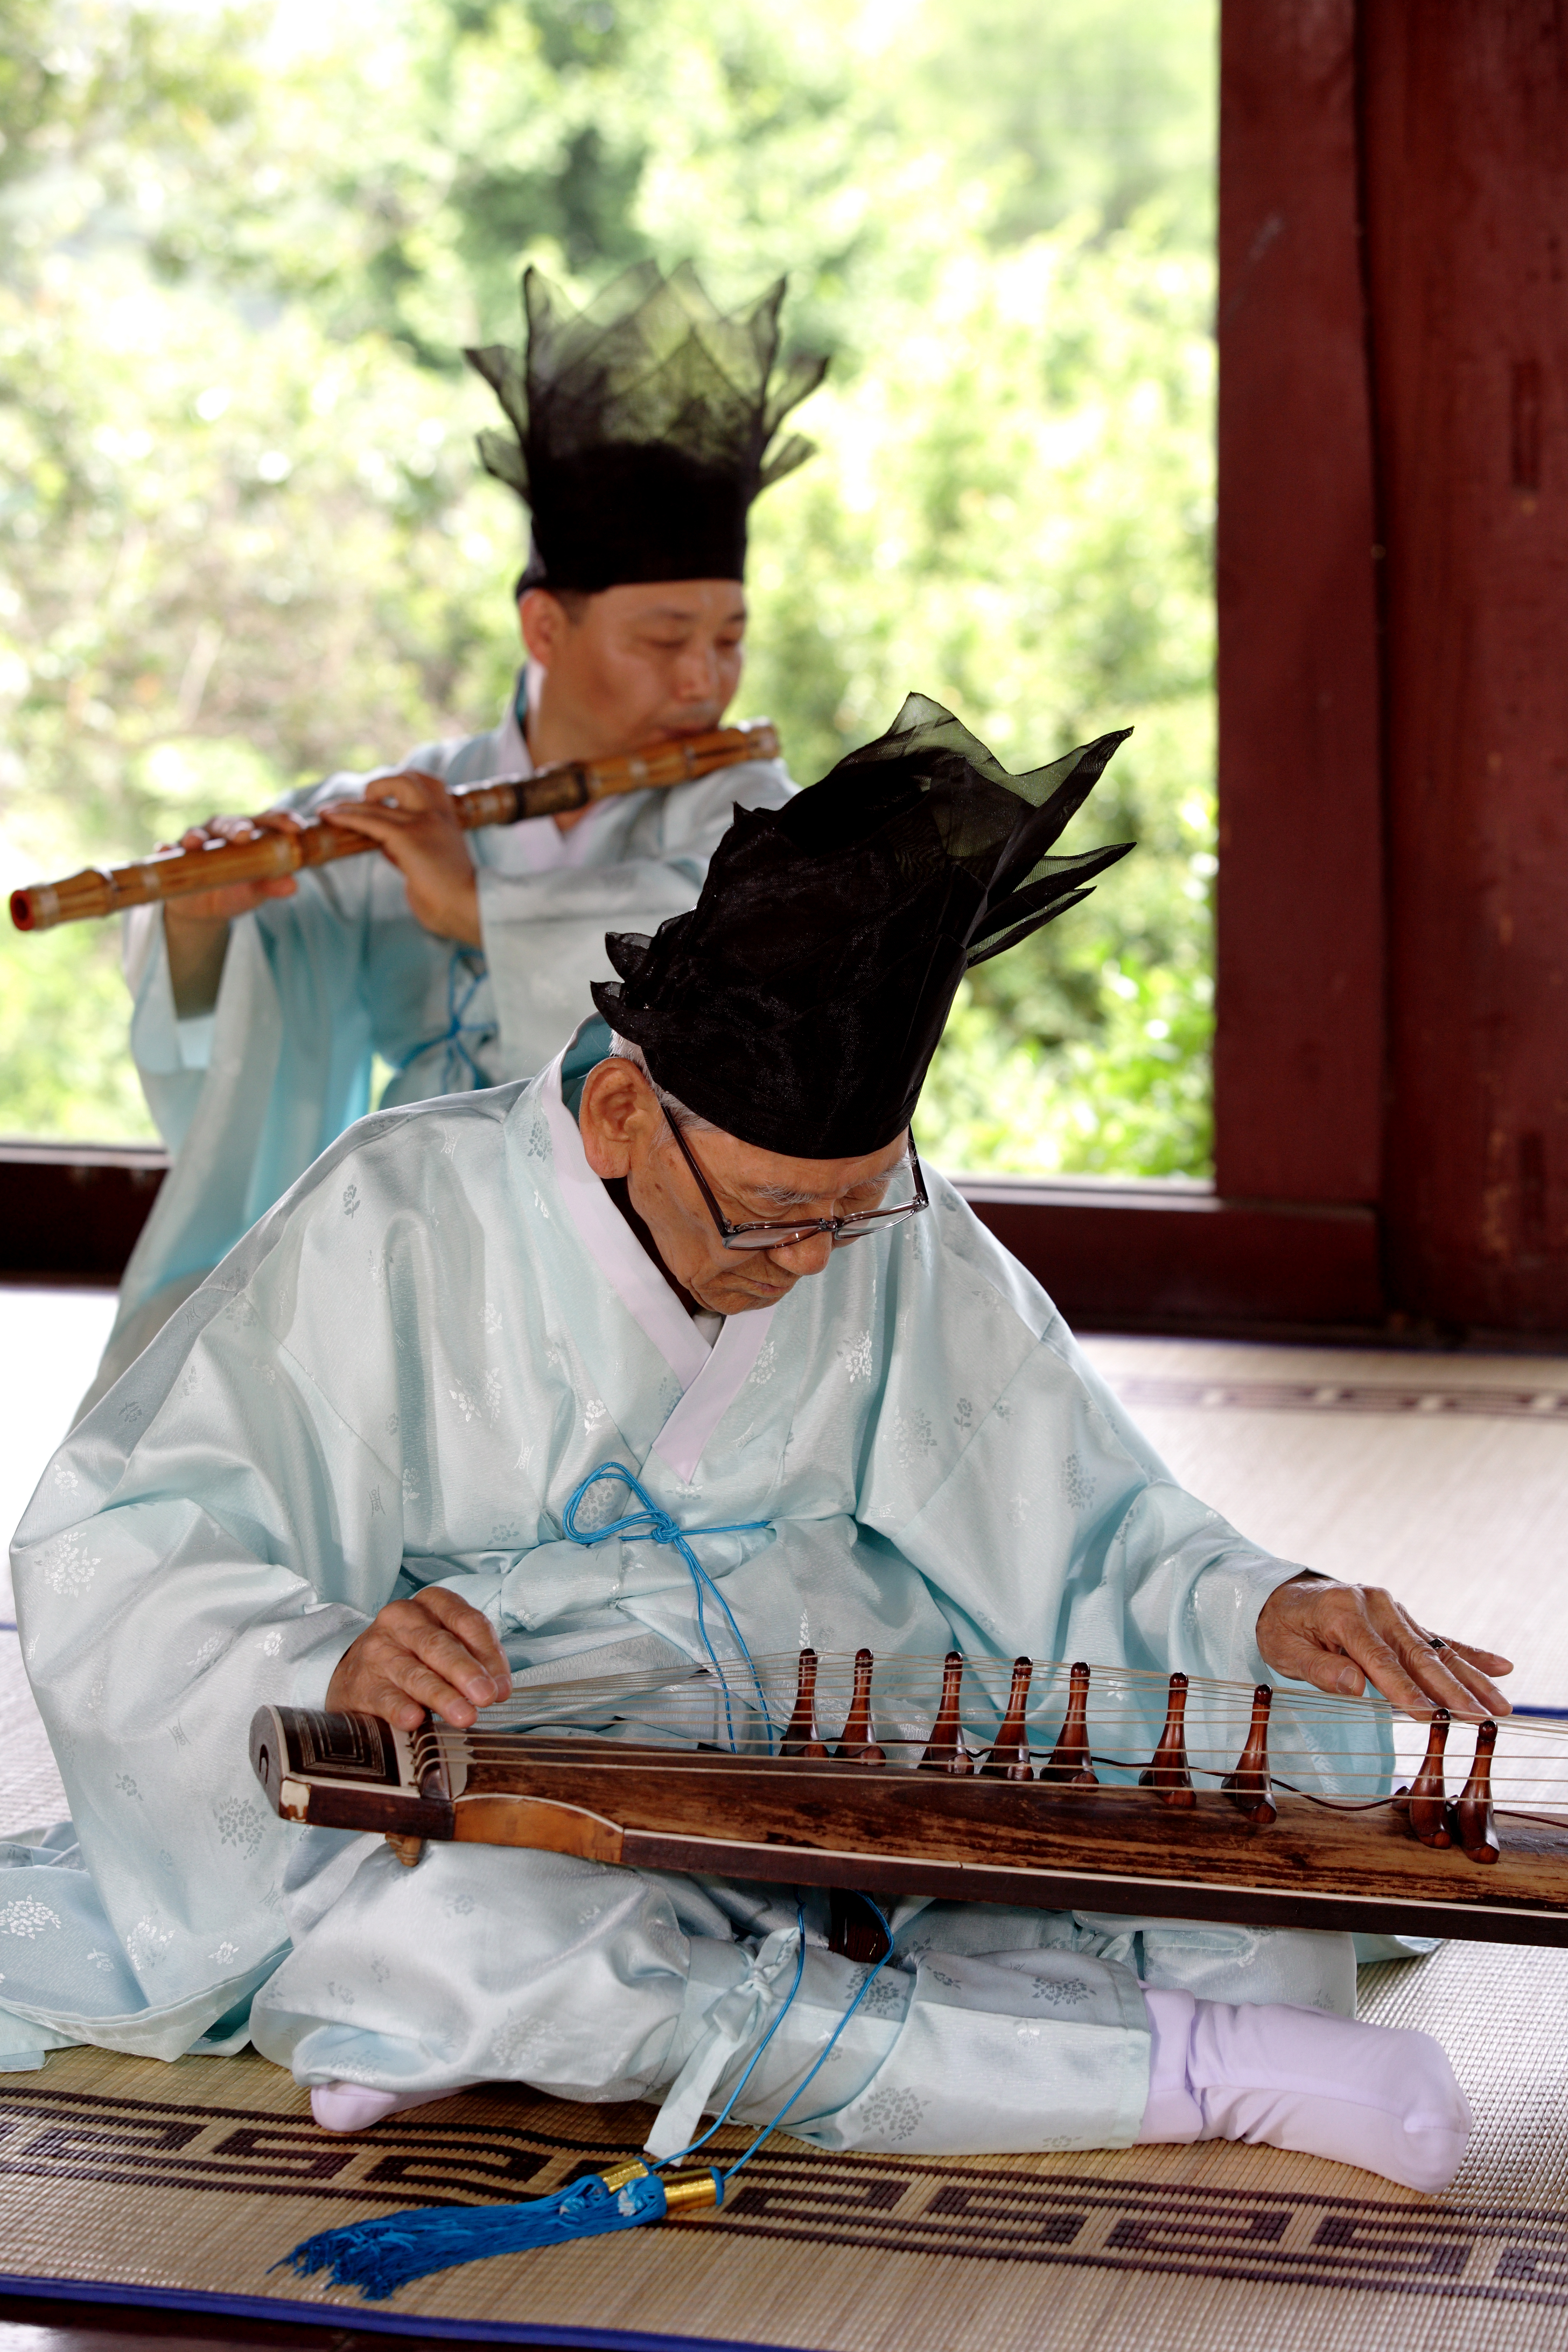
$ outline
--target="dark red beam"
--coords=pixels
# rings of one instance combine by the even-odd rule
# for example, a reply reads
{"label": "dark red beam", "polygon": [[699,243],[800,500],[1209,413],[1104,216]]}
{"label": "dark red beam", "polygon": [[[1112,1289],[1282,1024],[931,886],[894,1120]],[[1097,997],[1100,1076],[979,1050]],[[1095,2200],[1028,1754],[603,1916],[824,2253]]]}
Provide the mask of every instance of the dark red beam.
{"label": "dark red beam", "polygon": [[1370,1203],[1378,1198],[1384,1058],[1382,866],[1373,481],[1364,316],[1357,225],[1354,0],[1224,0],[1220,83],[1218,508],[1217,538],[1220,864],[1217,888],[1216,1181],[1221,1194],[1320,1203]]}
{"label": "dark red beam", "polygon": [[1386,1207],[1391,1280],[1401,1301],[1419,1314],[1528,1331],[1568,1328],[1568,18],[1545,0],[1363,0],[1362,101],[1381,509],[1387,549],[1386,668],[1391,934]]}
{"label": "dark red beam", "polygon": [[968,1178],[960,1186],[984,1223],[1045,1286],[1069,1323],[1089,1329],[1256,1332],[1299,1331],[1322,1328],[1374,1332],[1384,1319],[1375,1216],[1366,1208],[1221,1199],[1201,1187],[997,1185]]}
{"label": "dark red beam", "polygon": [[[1203,1185],[1085,1181],[1035,1184],[968,1179],[961,1186],[982,1219],[1046,1286],[1070,1322],[1106,1328],[1255,1328],[1374,1326],[1381,1316],[1374,1219],[1365,1211],[1218,1200]],[[116,1283],[162,1180],[163,1155],[152,1150],[15,1145],[0,1147],[0,1280]]]}
{"label": "dark red beam", "polygon": [[168,1165],[164,1152],[149,1148],[9,1142],[0,1146],[0,1280],[117,1285]]}

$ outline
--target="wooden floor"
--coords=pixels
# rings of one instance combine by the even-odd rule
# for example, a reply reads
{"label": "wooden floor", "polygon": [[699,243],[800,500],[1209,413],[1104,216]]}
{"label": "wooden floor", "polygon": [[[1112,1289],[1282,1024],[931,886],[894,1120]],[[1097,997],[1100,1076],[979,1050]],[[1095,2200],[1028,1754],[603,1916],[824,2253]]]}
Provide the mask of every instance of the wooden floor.
{"label": "wooden floor", "polygon": [[[0,2296],[0,2352],[130,2352],[130,2347],[177,2343],[191,2352],[222,2352],[222,2347],[250,2347],[257,2352],[390,2352],[390,2347],[426,2341],[450,2343],[452,2338],[429,2339],[310,2325],[298,2326],[156,2310],[136,2311],[89,2304],[64,2304],[49,2299]],[[541,2345],[536,2352],[582,2352],[582,2347]]]}
{"label": "wooden floor", "polygon": [[325,2326],[284,2325],[154,2310],[137,2311],[89,2304],[65,2304],[39,2298],[0,2297],[0,2352],[126,2352],[130,2346],[179,2343],[190,2352],[219,2352],[219,2347],[253,2347],[259,2352],[388,2352],[389,2347],[416,2339]]}
{"label": "wooden floor", "polygon": [[1433,1630],[1490,1645],[1516,1661],[1509,1695],[1519,1702],[1568,1704],[1568,1360],[1113,1338],[1089,1340],[1089,1352],[1183,1482],[1264,1547],[1341,1580],[1385,1585]]}

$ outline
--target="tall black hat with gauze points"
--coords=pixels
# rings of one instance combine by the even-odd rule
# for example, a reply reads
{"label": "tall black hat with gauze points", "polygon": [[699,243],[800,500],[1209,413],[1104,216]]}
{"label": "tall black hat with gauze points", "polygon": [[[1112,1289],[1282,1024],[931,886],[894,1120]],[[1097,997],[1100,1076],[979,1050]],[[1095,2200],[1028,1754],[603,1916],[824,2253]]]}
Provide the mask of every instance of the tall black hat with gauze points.
{"label": "tall black hat with gauze points", "polygon": [[688,264],[665,278],[652,263],[631,268],[580,311],[531,267],[521,280],[526,343],[521,354],[499,345],[464,353],[495,391],[513,432],[481,431],[478,446],[485,468],[517,492],[531,510],[533,535],[529,565],[519,584],[596,593],[612,585],[649,581],[743,578],[749,507],[758,492],[805,461],[815,445],[796,435],[769,454],[784,415],[821,382],[826,360],[799,358],[779,368],[779,313],[786,285],[782,278],[749,308],[726,316],[713,305]]}
{"label": "tall black hat with gauze points", "polygon": [[926,697],[911,694],[889,732],[843,760],[821,782],[778,810],[736,810],[693,910],[665,921],[654,936],[611,935],[605,943],[620,981],[594,985],[595,1003],[616,1034],[640,1045],[657,1084],[719,1128],[764,1150],[814,1160],[854,1157],[884,1148],[908,1126],[964,971],[1016,943],[1087,896],[1087,884],[1133,845],[1126,843],[1059,856],[1047,855],[1130,730],[1106,735],[1040,769],[1014,777],[953,716]]}

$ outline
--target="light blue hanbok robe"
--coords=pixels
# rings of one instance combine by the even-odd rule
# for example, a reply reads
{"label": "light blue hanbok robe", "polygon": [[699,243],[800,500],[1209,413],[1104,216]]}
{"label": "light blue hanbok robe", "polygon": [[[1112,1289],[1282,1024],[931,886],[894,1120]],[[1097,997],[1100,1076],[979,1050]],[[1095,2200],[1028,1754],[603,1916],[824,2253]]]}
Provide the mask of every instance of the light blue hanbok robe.
{"label": "light blue hanbok robe", "polygon": [[[710,1349],[589,1169],[567,1099],[609,1038],[596,1022],[536,1081],[374,1116],[341,1139],[186,1303],[56,1456],[19,1530],[13,1558],[24,1654],[69,1794],[73,1827],[0,1856],[0,2044],[16,2065],[71,2039],[165,2056],[244,2036],[300,2076],[412,2088],[498,2076],[592,2100],[668,2093],[664,2147],[736,2080],[793,1976],[795,1909],[781,1892],[618,1870],[557,1855],[436,1845],[409,1871],[375,1838],[294,1829],[271,1816],[247,1766],[247,1727],[262,1702],[319,1706],[344,1646],[391,1597],[441,1582],[489,1614],[523,1681],[704,1659],[690,1578],[673,1547],[620,1538],[586,1549],[562,1534],[567,1499],[597,1465],[624,1464],[683,1528],[763,1524],[692,1538],[752,1654],[821,1648],[1007,1661],[1016,1653],[1256,1680],[1258,1609],[1293,1567],[1261,1552],[1176,1484],[1088,1365],[1045,1294],[934,1174],[928,1214],[842,1251],[772,1309],[731,1317]],[[910,1902],[899,1912],[899,1954],[788,2127],[828,2146],[994,2148],[1126,2144],[1142,2115],[1150,2045],[1139,1978],[1219,1997],[1352,2003],[1351,1939]],[[799,2079],[864,1972],[825,1948],[817,1903],[803,1988],[738,2111],[763,2118]]]}
{"label": "light blue hanbok robe", "polygon": [[[477,868],[483,951],[432,936],[410,914],[402,875],[374,852],[300,875],[297,892],[233,923],[215,1013],[182,1022],[174,1012],[161,908],[137,908],[127,918],[125,968],[133,1000],[132,1047],[145,1094],[174,1162],[125,1272],[116,1322],[86,1406],[103,1393],[178,1304],[335,1139],[370,1108],[373,1060],[391,1065],[383,1108],[532,1076],[544,1067],[591,1009],[590,982],[612,976],[604,943],[606,930],[648,931],[693,905],[734,807],[781,807],[795,791],[782,761],[743,762],[685,786],[606,798],[565,834],[547,816],[469,835]],[[463,785],[533,772],[519,717],[522,678],[500,727],[467,740],[420,746],[404,763]],[[342,772],[279,803],[300,812],[363,794],[370,777]]]}

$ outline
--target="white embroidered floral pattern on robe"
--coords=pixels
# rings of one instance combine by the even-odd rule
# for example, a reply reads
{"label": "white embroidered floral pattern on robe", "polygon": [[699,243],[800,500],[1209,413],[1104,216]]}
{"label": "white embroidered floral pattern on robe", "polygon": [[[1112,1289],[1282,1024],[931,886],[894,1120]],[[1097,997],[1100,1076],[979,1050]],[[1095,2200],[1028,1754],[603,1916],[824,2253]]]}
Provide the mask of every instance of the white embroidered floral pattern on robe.
{"label": "white embroidered floral pattern on robe", "polygon": [[[346,1643],[389,1598],[438,1580],[486,1611],[528,1682],[701,1656],[690,1580],[673,1547],[618,1538],[588,1550],[562,1538],[565,1503],[590,1471],[621,1462],[684,1527],[763,1520],[763,1528],[693,1538],[752,1650],[824,1649],[1070,1658],[1256,1680],[1258,1608],[1290,1573],[1177,1486],[1085,1361],[1047,1298],[934,1172],[928,1214],[841,1251],[772,1310],[731,1317],[710,1349],[588,1169],[556,1063],[534,1082],[374,1117],[340,1140],[186,1303],[65,1446],[17,1534],[15,1574],[26,1659],[70,1796],[74,1829],[5,1853],[0,1880],[0,2044],[16,2065],[73,2038],[163,2055],[232,2042],[249,2021],[258,2046],[311,2082],[338,2077],[402,2090],[491,2074],[593,2099],[675,2091],[678,2116],[729,2092],[791,1974],[772,1965],[795,1916],[788,1895],[604,1868],[557,1855],[437,1846],[406,1872],[376,1839],[289,1828],[266,1811],[247,1763],[247,1723],[262,1701],[318,1706]],[[915,1903],[900,1909],[899,1957],[789,2126],[831,2146],[1004,2147],[1126,2143],[1148,2092],[1148,2032],[1138,1977],[1215,1998],[1349,2005],[1351,1940]],[[742,2113],[769,2113],[816,2054],[863,1973],[825,1950],[816,1901],[802,1993],[748,2088]],[[593,1023],[563,1057],[569,1081],[609,1044]]]}

